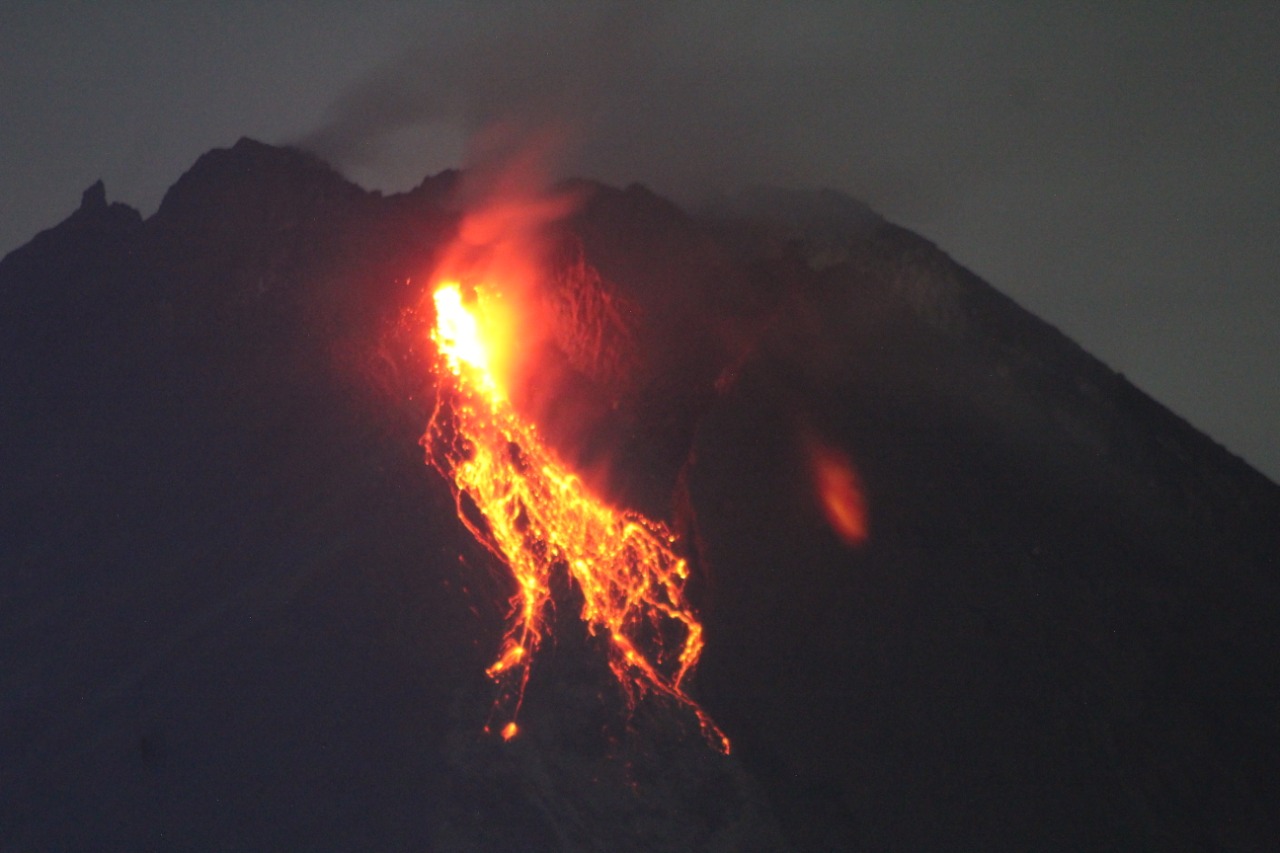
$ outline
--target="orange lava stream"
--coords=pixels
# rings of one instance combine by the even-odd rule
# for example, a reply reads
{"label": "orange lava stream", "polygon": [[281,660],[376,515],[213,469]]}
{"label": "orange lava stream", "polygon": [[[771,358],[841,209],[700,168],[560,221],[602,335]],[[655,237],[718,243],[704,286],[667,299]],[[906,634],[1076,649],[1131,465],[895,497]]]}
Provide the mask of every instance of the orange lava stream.
{"label": "orange lava stream", "polygon": [[503,690],[498,703],[510,706],[510,720],[500,729],[503,739],[513,738],[532,660],[547,633],[553,572],[563,568],[584,595],[581,616],[592,635],[606,639],[609,666],[623,688],[630,708],[647,694],[663,695],[694,711],[707,741],[727,755],[729,740],[681,686],[703,649],[702,628],[684,594],[689,564],[675,552],[677,538],[666,525],[635,512],[612,509],[589,490],[542,441],[534,425],[517,415],[491,369],[485,322],[486,291],[477,288],[472,299],[466,299],[458,282],[443,282],[433,293],[437,320],[431,336],[440,357],[436,371],[440,380],[437,406],[422,441],[430,461],[453,485],[460,519],[483,545],[509,566],[516,583],[509,620],[498,657],[486,672]]}

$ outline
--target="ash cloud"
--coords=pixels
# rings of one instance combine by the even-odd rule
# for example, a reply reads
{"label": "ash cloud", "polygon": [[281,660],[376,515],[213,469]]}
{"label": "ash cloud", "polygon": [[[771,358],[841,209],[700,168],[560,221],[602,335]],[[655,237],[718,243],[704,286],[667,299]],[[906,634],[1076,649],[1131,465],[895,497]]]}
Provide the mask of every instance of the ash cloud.
{"label": "ash cloud", "polygon": [[380,159],[393,136],[410,130],[448,127],[464,135],[469,165],[510,156],[520,135],[572,136],[619,87],[619,76],[625,74],[637,24],[639,7],[572,5],[545,11],[518,4],[488,4],[443,15],[407,50],[338,98],[322,125],[297,143],[345,168],[366,166]]}
{"label": "ash cloud", "polygon": [[338,98],[322,125],[296,143],[347,169],[367,167],[381,158],[394,136],[418,129],[452,128],[466,139],[468,163],[484,157],[476,142],[496,127],[522,129],[558,128],[567,140],[558,162],[558,176],[585,175],[620,184],[638,181],[685,201],[709,191],[732,188],[749,181],[797,183],[820,177],[821,170],[799,168],[804,162],[826,162],[816,141],[830,142],[830,121],[815,120],[849,79],[848,61],[838,52],[831,18],[769,7],[662,4],[581,4],[560,5],[549,11],[524,4],[492,4],[442,15],[417,43]]}

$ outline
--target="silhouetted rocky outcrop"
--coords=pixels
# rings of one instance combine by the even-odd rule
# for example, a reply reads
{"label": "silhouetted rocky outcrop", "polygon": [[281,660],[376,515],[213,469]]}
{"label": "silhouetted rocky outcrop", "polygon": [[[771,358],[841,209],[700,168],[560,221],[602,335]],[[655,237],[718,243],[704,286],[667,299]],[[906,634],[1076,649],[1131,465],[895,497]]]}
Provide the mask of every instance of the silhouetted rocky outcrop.
{"label": "silhouetted rocky outcrop", "polygon": [[[423,283],[459,227],[458,173],[444,173],[399,196],[364,191],[309,154],[246,140],[202,156],[146,220],[93,185],[71,217],[0,261],[0,650],[0,849],[610,850],[1273,849],[1280,841],[1280,727],[1280,489],[927,243],[840,194],[756,189],[692,216],[646,190],[573,182],[582,206],[546,232],[553,403],[546,433],[614,499],[672,519],[690,544],[708,645],[691,689],[735,744],[729,758],[708,748],[689,713],[654,701],[630,717],[563,587],[555,643],[535,665],[518,738],[509,744],[481,734],[493,696],[483,672],[501,635],[507,587],[491,556],[460,527],[447,485],[423,463],[418,441],[433,404],[427,343],[413,321]],[[825,526],[806,449],[818,439],[852,458],[869,505],[869,540],[851,548]]]}

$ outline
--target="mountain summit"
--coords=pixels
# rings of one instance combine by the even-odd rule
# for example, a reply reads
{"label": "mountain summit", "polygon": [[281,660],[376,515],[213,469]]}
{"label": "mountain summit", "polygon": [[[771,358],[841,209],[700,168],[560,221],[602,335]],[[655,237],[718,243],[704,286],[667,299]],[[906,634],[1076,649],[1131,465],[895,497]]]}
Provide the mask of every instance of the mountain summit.
{"label": "mountain summit", "polygon": [[1280,489],[925,241],[839,193],[757,189],[691,214],[646,190],[572,181],[557,189],[576,204],[544,233],[545,328],[537,341],[513,341],[538,359],[524,399],[550,445],[610,502],[663,519],[680,535],[707,644],[687,689],[734,744],[728,757],[707,747],[688,708],[649,697],[629,713],[590,633],[575,619],[581,592],[557,580],[554,639],[534,664],[514,741],[482,733],[495,698],[485,671],[497,653],[512,587],[496,558],[468,533],[447,482],[424,463],[420,439],[436,403],[430,342],[414,320],[432,273],[465,223],[467,175],[445,172],[398,196],[364,191],[311,155],[247,140],[202,156],[146,220],[93,185],[67,220],[0,260],[0,472],[0,849],[610,850],[1274,849],[1280,841],[1280,727]]}

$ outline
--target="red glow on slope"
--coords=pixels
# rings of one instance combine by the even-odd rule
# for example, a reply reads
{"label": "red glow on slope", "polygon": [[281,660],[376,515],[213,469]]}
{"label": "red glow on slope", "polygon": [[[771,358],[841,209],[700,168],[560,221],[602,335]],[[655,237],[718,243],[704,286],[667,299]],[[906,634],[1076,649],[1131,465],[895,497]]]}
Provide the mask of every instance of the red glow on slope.
{"label": "red glow on slope", "polygon": [[545,320],[533,284],[539,280],[532,232],[541,221],[564,213],[566,200],[516,199],[489,207],[464,221],[458,241],[442,263],[432,297],[436,321],[430,335],[437,351],[438,404],[422,440],[429,461],[453,485],[460,520],[483,545],[510,569],[514,583],[508,624],[499,653],[486,672],[502,689],[495,712],[509,717],[500,734],[505,740],[514,737],[533,658],[550,630],[553,575],[564,571],[584,596],[580,615],[591,635],[603,641],[609,664],[631,707],[652,693],[692,710],[709,742],[727,754],[730,742],[685,691],[684,683],[702,652],[704,631],[684,593],[690,567],[677,552],[677,538],[664,523],[607,505],[562,462],[513,403],[513,386],[536,376],[537,367],[516,357],[545,336]]}
{"label": "red glow on slope", "polygon": [[846,454],[814,437],[810,437],[807,443],[811,477],[820,508],[830,528],[845,545],[851,547],[863,544],[869,536],[867,503],[860,479],[852,462]]}

